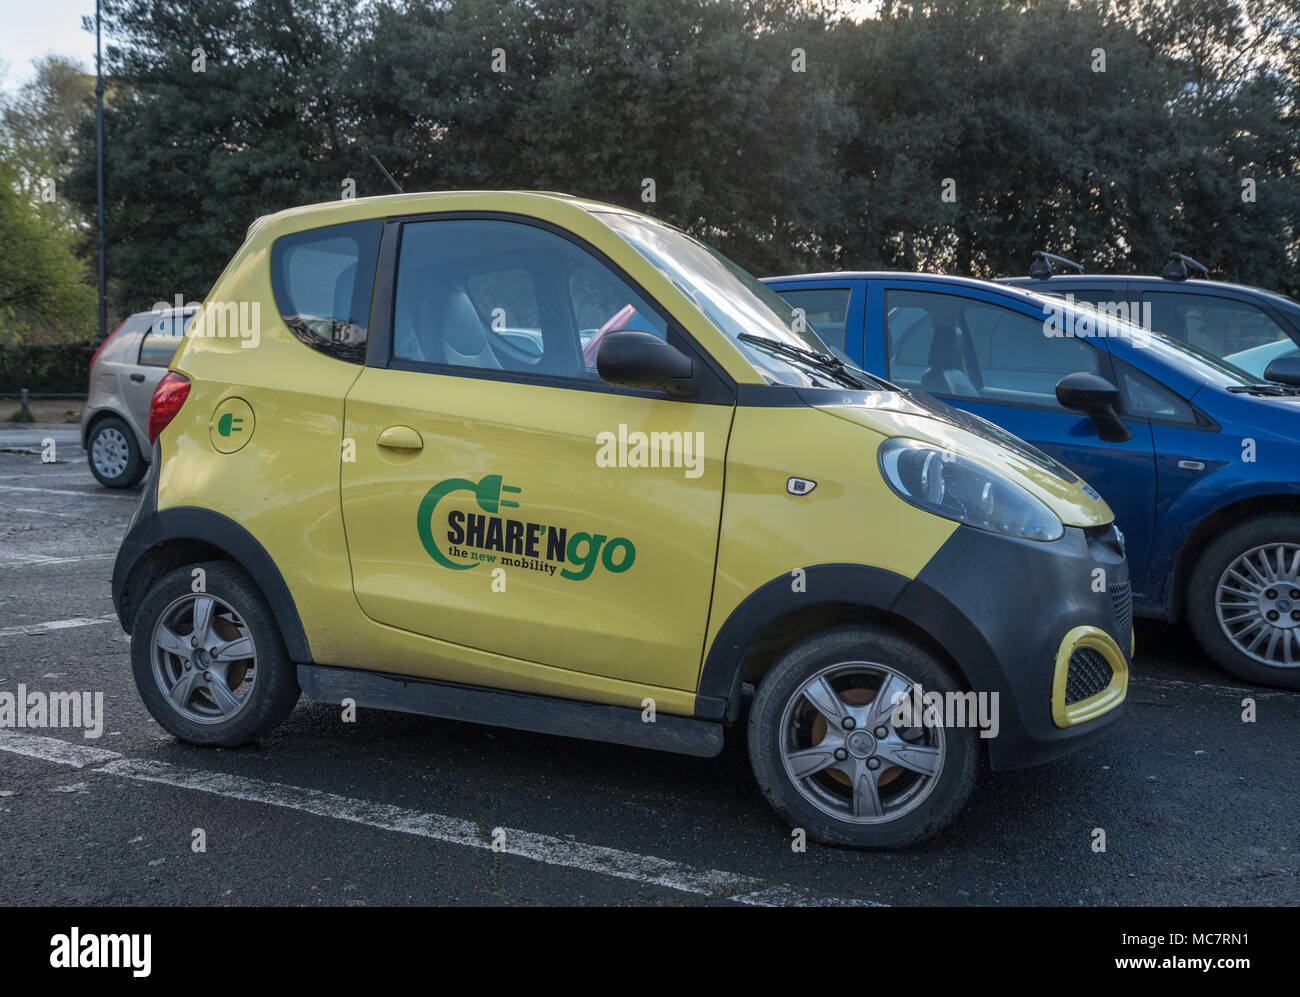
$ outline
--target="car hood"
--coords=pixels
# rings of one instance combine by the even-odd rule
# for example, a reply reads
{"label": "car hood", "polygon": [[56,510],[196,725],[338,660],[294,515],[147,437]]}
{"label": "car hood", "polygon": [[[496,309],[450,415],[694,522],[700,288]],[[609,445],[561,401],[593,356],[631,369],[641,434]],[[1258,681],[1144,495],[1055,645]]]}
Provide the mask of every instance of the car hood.
{"label": "car hood", "polygon": [[1068,526],[1085,527],[1109,524],[1114,518],[1112,510],[1101,496],[1068,468],[1036,448],[986,420],[950,406],[923,393],[899,390],[834,393],[835,398],[808,397],[809,403],[830,415],[859,424],[885,437],[905,437],[929,443],[992,466],[1042,501]]}

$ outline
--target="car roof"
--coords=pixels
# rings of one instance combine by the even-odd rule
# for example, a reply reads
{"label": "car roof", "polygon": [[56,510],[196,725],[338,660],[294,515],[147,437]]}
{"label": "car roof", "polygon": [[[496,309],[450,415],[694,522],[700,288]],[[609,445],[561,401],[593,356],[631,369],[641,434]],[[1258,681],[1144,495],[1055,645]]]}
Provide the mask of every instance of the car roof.
{"label": "car roof", "polygon": [[1043,287],[1069,285],[1074,286],[1125,281],[1147,287],[1158,287],[1175,291],[1188,288],[1211,293],[1225,289],[1248,296],[1265,298],[1277,306],[1292,310],[1300,310],[1300,303],[1285,295],[1252,285],[1203,279],[1192,279],[1177,281],[1149,275],[1097,274],[1077,274],[1063,273],[1040,279],[1025,276],[997,278],[997,283],[1023,287]]}
{"label": "car roof", "polygon": [[[344,211],[350,206],[365,204],[375,208],[373,218],[388,215],[409,215],[440,210],[443,201],[451,199],[492,198],[494,210],[510,210],[516,208],[526,214],[530,205],[535,206],[539,201],[560,202],[590,213],[608,213],[637,214],[630,209],[575,195],[550,191],[490,190],[485,189],[414,192],[335,200],[297,206],[259,217],[249,226],[245,236],[251,236],[256,229],[269,225],[289,231],[329,224],[322,216]],[[310,218],[311,225],[302,224]]]}
{"label": "car roof", "polygon": [[984,291],[995,291],[1013,298],[1019,298],[1037,307],[1042,305],[1041,297],[1037,293],[997,281],[943,274],[900,271],[833,271],[814,273],[764,277],[763,282],[798,281],[818,281],[878,279],[903,279],[930,282],[949,286],[956,285]]}

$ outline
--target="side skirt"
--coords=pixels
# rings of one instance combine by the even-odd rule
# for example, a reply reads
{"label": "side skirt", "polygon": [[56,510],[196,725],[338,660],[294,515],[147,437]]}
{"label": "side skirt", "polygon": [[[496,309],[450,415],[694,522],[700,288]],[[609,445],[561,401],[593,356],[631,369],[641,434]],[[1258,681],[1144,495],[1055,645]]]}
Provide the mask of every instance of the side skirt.
{"label": "side skirt", "polygon": [[309,699],[336,704],[350,698],[360,706],[659,750],[701,757],[717,756],[724,744],[722,724],[659,713],[653,723],[642,722],[642,710],[450,683],[414,677],[312,664],[297,665],[298,684]]}

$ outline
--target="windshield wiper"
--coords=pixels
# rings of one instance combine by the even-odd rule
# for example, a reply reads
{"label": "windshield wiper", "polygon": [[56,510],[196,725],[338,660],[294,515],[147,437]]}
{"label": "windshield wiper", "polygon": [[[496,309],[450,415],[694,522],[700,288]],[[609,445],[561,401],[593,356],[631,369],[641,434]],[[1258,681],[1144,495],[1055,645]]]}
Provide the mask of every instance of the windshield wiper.
{"label": "windshield wiper", "polygon": [[871,378],[872,385],[867,383],[836,356],[796,346],[776,339],[748,333],[740,333],[738,339],[768,348],[774,352],[786,357],[801,360],[831,374],[847,386],[862,389],[873,387],[882,390],[888,389],[884,383]]}
{"label": "windshield wiper", "polygon": [[1293,386],[1274,383],[1261,383],[1245,385],[1232,385],[1227,387],[1228,391],[1235,393],[1249,393],[1264,394],[1272,396],[1292,396],[1300,394],[1300,388]]}

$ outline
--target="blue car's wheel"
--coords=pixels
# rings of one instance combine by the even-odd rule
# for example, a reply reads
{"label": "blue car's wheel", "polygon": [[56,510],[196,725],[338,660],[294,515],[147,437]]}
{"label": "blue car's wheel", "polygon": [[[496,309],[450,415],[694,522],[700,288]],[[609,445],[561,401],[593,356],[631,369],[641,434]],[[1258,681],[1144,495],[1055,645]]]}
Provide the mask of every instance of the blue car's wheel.
{"label": "blue car's wheel", "polygon": [[1268,514],[1238,524],[1209,545],[1202,554],[1191,577],[1188,592],[1188,619],[1200,643],[1225,669],[1245,681],[1300,689],[1300,516],[1289,514]]}

